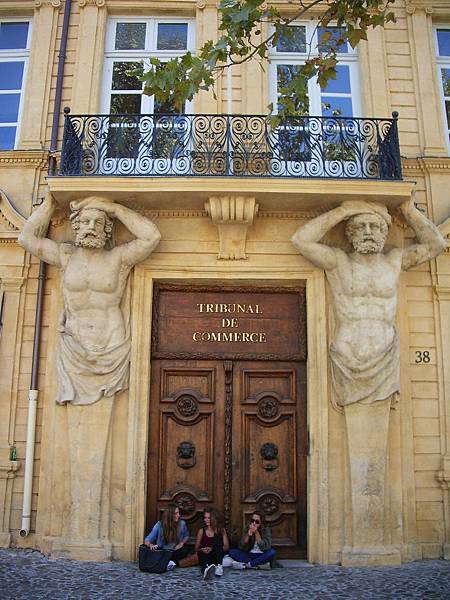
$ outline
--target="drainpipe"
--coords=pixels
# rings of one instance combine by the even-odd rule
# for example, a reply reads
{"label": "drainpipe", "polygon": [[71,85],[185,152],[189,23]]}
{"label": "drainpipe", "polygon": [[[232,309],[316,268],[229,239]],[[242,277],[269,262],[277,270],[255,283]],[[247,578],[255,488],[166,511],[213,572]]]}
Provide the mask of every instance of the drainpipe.
{"label": "drainpipe", "polygon": [[[33,348],[31,383],[28,398],[28,412],[25,463],[22,519],[20,537],[27,537],[30,531],[31,521],[32,489],[36,422],[38,395],[38,372],[40,353],[40,346],[43,304],[47,264],[41,260],[39,270]],[[64,70],[70,16],[72,0],[66,0],[64,10],[62,33],[60,45],[55,96],[54,111],[51,135],[50,154],[48,169],[48,175],[56,175],[56,161],[55,154],[57,147],[57,141],[62,94]]]}

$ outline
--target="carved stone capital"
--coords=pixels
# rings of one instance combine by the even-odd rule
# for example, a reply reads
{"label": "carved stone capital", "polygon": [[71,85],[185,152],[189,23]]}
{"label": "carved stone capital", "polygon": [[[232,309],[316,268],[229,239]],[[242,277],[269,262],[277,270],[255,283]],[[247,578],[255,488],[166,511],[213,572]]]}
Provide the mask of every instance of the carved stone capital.
{"label": "carved stone capital", "polygon": [[248,228],[253,224],[253,220],[258,211],[258,206],[254,198],[239,196],[225,196],[221,197],[210,197],[205,204],[205,209],[214,224],[217,225],[219,233],[219,259],[237,260],[246,259],[246,240]]}
{"label": "carved stone capital", "polygon": [[203,10],[204,9],[206,5],[206,1],[204,0],[197,0],[196,4],[196,8],[199,10]]}
{"label": "carved stone capital", "polygon": [[17,461],[8,461],[0,464],[0,479],[12,479],[16,477],[17,472],[20,468],[21,463]]}
{"label": "carved stone capital", "polygon": [[102,8],[106,6],[106,0],[79,0],[79,8],[83,8],[87,6],[95,6],[99,8]]}
{"label": "carved stone capital", "polygon": [[34,5],[36,9],[39,9],[44,6],[51,6],[54,8],[59,8],[61,5],[61,0],[35,0]]}
{"label": "carved stone capital", "polygon": [[19,292],[23,285],[25,281],[25,277],[11,277],[5,276],[1,278],[1,287],[4,292]]}

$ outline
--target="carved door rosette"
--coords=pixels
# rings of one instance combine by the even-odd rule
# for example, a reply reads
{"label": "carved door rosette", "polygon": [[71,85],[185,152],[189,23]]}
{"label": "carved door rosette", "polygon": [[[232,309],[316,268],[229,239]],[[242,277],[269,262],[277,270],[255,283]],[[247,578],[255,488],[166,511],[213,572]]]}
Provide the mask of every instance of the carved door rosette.
{"label": "carved door rosette", "polygon": [[276,393],[269,393],[265,392],[257,397],[257,404],[258,416],[264,421],[273,421],[277,419],[280,414],[280,399]]}
{"label": "carved door rosette", "polygon": [[208,398],[204,398],[197,390],[191,389],[183,389],[176,391],[178,392],[169,398],[165,398],[164,400],[169,400],[175,403],[175,414],[180,421],[194,421],[198,416],[200,412],[200,401],[210,400]]}

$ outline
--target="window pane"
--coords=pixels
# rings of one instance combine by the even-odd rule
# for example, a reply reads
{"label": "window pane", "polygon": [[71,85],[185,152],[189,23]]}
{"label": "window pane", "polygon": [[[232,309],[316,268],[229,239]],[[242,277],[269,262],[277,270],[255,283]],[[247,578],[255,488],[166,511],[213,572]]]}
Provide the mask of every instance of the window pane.
{"label": "window pane", "polygon": [[445,104],[446,108],[446,112],[448,129],[450,129],[450,101],[448,100],[446,100]]}
{"label": "window pane", "polygon": [[20,94],[0,94],[0,122],[13,122],[17,121],[19,106],[20,98]]}
{"label": "window pane", "polygon": [[[277,90],[279,91],[288,84],[290,80],[298,74],[301,68],[301,65],[277,65]],[[295,102],[294,98],[295,105],[295,109],[298,110],[301,108],[299,102]]]}
{"label": "window pane", "polygon": [[185,23],[158,23],[157,46],[157,50],[185,50],[187,47],[187,43],[188,25]]}
{"label": "window pane", "polygon": [[332,97],[324,95],[322,97],[322,115],[324,116],[351,117],[353,114],[352,106],[352,102],[351,98],[341,97]]}
{"label": "window pane", "polygon": [[282,30],[279,36],[278,42],[275,49],[279,52],[306,52],[306,28],[303,26],[285,26]]}
{"label": "window pane", "polygon": [[16,131],[16,127],[6,126],[8,127],[0,127],[0,150],[5,150],[14,149]]}
{"label": "window pane", "polygon": [[[175,110],[175,109],[172,103],[167,101],[168,102],[160,103],[155,100],[154,101],[154,108],[153,112],[156,114],[179,114],[179,112]],[[182,108],[181,113],[184,113],[185,105],[184,107],[184,103]]]}
{"label": "window pane", "polygon": [[0,24],[0,50],[9,49],[25,49],[27,45],[28,30],[29,24],[22,22],[4,22]]}
{"label": "window pane", "polygon": [[[325,53],[329,51],[331,47],[335,45],[336,41],[341,37],[344,31],[342,28],[334,27],[329,27],[325,28],[318,28],[318,50]],[[346,42],[336,48],[339,53],[348,53],[348,45]],[[322,41],[322,36],[326,33],[331,33],[331,38],[326,41]]]}
{"label": "window pane", "polygon": [[331,93],[351,93],[350,76],[349,67],[344,65],[338,65],[336,68],[336,79],[331,79],[329,80],[326,88],[326,92]]}
{"label": "window pane", "polygon": [[138,68],[142,65],[138,62],[114,62],[113,66],[112,87],[113,90],[142,90],[142,82],[135,76],[126,74],[127,72]]}
{"label": "window pane", "polygon": [[141,109],[141,94],[120,94],[112,94],[111,99],[111,103],[110,114],[139,114]]}
{"label": "window pane", "polygon": [[444,96],[450,96],[450,68],[445,68],[441,70],[443,90]]}
{"label": "window pane", "polygon": [[24,64],[23,62],[0,62],[0,90],[6,90],[21,89],[22,85],[22,80]]}
{"label": "window pane", "polygon": [[450,29],[437,29],[438,45],[438,51],[440,56],[450,56]]}
{"label": "window pane", "polygon": [[146,23],[117,23],[116,31],[115,48],[117,50],[127,50],[144,49],[145,47]]}

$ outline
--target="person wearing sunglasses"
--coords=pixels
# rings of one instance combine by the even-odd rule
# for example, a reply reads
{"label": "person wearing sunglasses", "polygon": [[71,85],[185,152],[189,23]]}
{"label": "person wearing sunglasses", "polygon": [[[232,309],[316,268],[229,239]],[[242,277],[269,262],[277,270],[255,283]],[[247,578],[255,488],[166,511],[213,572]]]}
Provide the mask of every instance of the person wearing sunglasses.
{"label": "person wearing sunglasses", "polygon": [[265,526],[263,515],[255,512],[252,516],[249,526],[245,529],[238,548],[233,548],[229,550],[229,555],[234,561],[232,566],[236,569],[257,568],[261,565],[272,562],[275,556],[275,551],[271,546],[272,541],[270,528]]}

